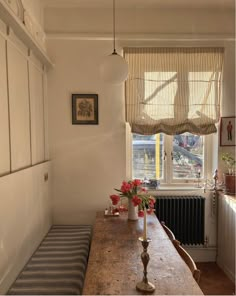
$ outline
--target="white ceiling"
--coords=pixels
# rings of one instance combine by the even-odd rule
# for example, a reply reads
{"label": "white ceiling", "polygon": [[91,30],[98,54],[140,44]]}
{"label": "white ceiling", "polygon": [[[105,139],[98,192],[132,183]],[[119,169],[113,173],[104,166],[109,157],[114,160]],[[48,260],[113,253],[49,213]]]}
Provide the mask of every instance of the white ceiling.
{"label": "white ceiling", "polygon": [[[161,8],[165,9],[165,8],[169,9],[182,8],[180,9],[186,8],[190,8],[197,9],[201,8],[206,9],[210,8],[211,9],[235,9],[235,0],[116,0],[116,7],[119,8]],[[113,0],[41,0],[45,8],[46,7],[50,7],[71,8],[75,7],[80,8],[111,8]]]}

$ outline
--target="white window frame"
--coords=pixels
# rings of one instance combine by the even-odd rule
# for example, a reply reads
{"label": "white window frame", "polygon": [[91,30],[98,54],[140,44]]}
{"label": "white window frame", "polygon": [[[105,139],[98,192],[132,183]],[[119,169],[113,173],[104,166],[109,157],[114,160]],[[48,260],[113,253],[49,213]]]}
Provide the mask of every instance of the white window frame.
{"label": "white window frame", "polygon": [[[197,182],[197,178],[192,180],[190,179],[174,179],[172,173],[173,161],[172,163],[171,157],[173,138],[174,136],[164,135],[164,150],[166,153],[166,159],[164,162],[164,177],[161,181],[161,187],[164,186],[172,187],[179,186],[183,187],[190,186],[196,186]],[[214,151],[214,147],[218,147],[216,142],[218,139],[217,134],[215,135],[208,135],[204,136],[204,157],[203,174],[199,180],[202,184],[206,179],[211,181],[213,173],[214,155],[215,155]],[[132,179],[132,135],[129,124],[126,122],[126,179]]]}

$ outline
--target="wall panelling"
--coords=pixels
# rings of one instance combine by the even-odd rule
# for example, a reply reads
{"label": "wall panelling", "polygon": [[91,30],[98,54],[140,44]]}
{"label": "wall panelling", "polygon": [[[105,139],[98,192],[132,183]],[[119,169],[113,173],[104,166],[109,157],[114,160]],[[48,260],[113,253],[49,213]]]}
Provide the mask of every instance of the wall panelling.
{"label": "wall panelling", "polygon": [[30,130],[29,99],[28,72],[27,59],[22,55],[19,50],[8,41],[7,48],[8,76],[9,86],[9,96],[10,118],[10,129],[11,151],[11,170],[14,171],[27,167],[31,165],[31,157]]}
{"label": "wall panelling", "polygon": [[7,85],[7,78],[6,55],[6,42],[2,36],[0,34],[0,90],[0,153],[1,157],[0,158],[0,176],[2,175],[10,172],[10,160],[9,139],[9,127],[8,108]]}
{"label": "wall panelling", "polygon": [[218,249],[217,262],[219,265],[231,279],[234,283],[235,279],[235,247],[236,225],[236,200],[235,196],[225,195],[220,192],[218,198]]}
{"label": "wall panelling", "polygon": [[43,72],[39,69],[33,64],[29,62],[29,81],[30,99],[31,121],[31,137],[32,159],[32,165],[45,161],[45,154],[44,149],[45,151],[44,128],[44,104],[43,81]]}
{"label": "wall panelling", "polygon": [[[45,92],[46,71],[41,61],[35,55],[34,50],[29,48],[17,34],[0,20],[0,294],[5,294],[40,242],[52,224],[50,197],[50,165],[45,158],[46,143],[45,138],[45,121],[44,106],[47,102]],[[2,13],[1,9],[2,1],[0,0],[0,17]],[[13,24],[18,25],[17,21]]]}

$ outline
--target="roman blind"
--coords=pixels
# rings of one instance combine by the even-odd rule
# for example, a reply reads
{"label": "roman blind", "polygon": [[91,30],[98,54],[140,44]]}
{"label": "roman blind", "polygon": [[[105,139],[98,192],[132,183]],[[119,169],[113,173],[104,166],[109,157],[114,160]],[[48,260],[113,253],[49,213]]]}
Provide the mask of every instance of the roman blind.
{"label": "roman blind", "polygon": [[162,132],[170,135],[179,134],[186,132],[203,135],[210,134],[216,132],[216,128],[215,124],[219,121],[220,115],[220,102],[224,48],[211,48],[207,47],[199,48],[162,48],[150,47],[148,48],[124,48],[124,55],[129,67],[129,76],[126,82],[126,121],[130,124],[132,132],[145,135],[149,135]]}

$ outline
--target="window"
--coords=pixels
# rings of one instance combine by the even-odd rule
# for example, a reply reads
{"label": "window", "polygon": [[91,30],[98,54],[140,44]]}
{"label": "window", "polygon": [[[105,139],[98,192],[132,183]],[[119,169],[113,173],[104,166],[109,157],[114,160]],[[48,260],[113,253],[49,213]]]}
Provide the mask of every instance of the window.
{"label": "window", "polygon": [[[159,179],[163,183],[167,184],[174,183],[194,182],[198,178],[206,178],[206,169],[205,159],[207,152],[206,147],[210,136],[203,136],[195,135],[186,132],[184,134],[169,136],[162,133],[154,135],[147,136],[136,134],[132,134],[132,178],[146,179]],[[210,159],[208,163],[210,166]]]}
{"label": "window", "polygon": [[157,47],[139,48],[124,48],[124,54],[129,66],[129,76],[126,82],[125,94],[126,98],[126,122],[129,123],[132,134],[132,174],[128,173],[134,178],[160,179],[165,184],[193,182],[198,178],[211,178],[214,158],[212,140],[217,141],[213,134],[217,134],[217,125],[219,121],[223,62],[224,54],[224,49],[216,47],[175,47],[171,48]]}
{"label": "window", "polygon": [[185,133],[180,135],[176,135],[173,137],[172,148],[171,156],[172,162],[172,173],[174,179],[195,179],[203,174],[204,150],[204,141],[203,136],[194,135],[189,133]]}
{"label": "window", "polygon": [[159,134],[150,136],[146,136],[135,134],[133,134],[132,147],[132,163],[133,178],[143,179],[147,178],[148,179],[163,179],[164,165],[164,138],[163,134]]}

